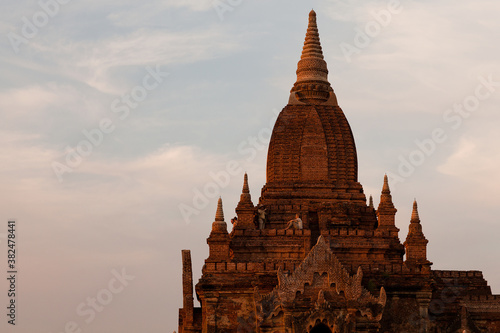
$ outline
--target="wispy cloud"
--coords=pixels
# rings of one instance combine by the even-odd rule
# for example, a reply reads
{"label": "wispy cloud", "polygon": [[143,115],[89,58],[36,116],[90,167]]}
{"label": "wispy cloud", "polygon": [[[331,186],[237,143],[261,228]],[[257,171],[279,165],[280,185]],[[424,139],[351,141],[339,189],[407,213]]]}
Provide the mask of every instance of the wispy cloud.
{"label": "wispy cloud", "polygon": [[[0,16],[2,79],[0,83],[1,200],[2,214],[19,218],[25,279],[23,284],[25,328],[18,332],[61,331],[74,314],[75,305],[107,282],[110,266],[128,265],[141,271],[125,303],[116,303],[88,329],[94,332],[176,329],[177,309],[182,299],[180,288],[180,248],[192,248],[196,280],[208,250],[205,242],[215,211],[216,197],[186,226],[177,205],[193,201],[193,190],[213,181],[209,173],[225,170],[227,161],[234,159],[249,173],[254,204],[265,181],[265,148],[251,163],[238,153],[238,144],[269,125],[272,109],[285,106],[295,75],[310,8],[286,6],[284,1],[268,3],[263,13],[263,1],[246,1],[221,21],[209,1],[150,1],[141,3],[133,0],[70,2],[15,55],[4,35],[10,31],[20,32],[23,15],[29,18],[40,8],[37,2],[7,1]],[[339,42],[348,41],[373,18],[372,12],[387,8],[388,1],[334,0],[315,8],[324,52],[330,71],[330,80],[354,132],[360,164],[360,178],[366,190],[377,201],[384,172],[397,168],[398,156],[415,150],[415,139],[424,140],[435,127],[443,126],[443,112],[472,95],[481,75],[500,82],[498,2],[414,1],[399,0],[404,9],[348,64],[339,49]],[[448,141],[393,193],[401,239],[405,237],[414,195],[419,200],[424,231],[430,240],[429,255],[437,267],[484,269],[495,293],[500,285],[498,274],[485,258],[499,252],[493,239],[487,250],[483,239],[498,235],[497,200],[499,155],[497,145],[499,92],[495,92],[454,131],[448,131]],[[51,168],[51,161],[60,160],[67,146],[74,146],[84,138],[81,130],[95,128],[101,118],[117,116],[110,111],[110,103],[142,82],[146,66],[157,66],[171,74],[164,83],[113,132],[94,153],[60,184]],[[241,178],[235,175],[228,186],[220,189],[227,219],[232,217],[241,189]],[[449,237],[450,230],[480,240],[461,257],[453,254],[464,246]],[[484,237],[471,221],[488,228]],[[173,282],[159,288],[165,280]]]}
{"label": "wispy cloud", "polygon": [[114,36],[105,40],[93,41],[84,41],[68,43],[62,40],[54,41],[49,44],[33,44],[34,48],[49,58],[60,74],[79,80],[100,91],[113,94],[122,93],[124,88],[113,76],[119,68],[125,69],[135,66],[143,66],[151,64],[173,65],[191,63],[226,56],[234,52],[240,51],[239,44],[235,38],[218,28],[208,30],[191,32],[169,32],[140,29],[125,36]]}

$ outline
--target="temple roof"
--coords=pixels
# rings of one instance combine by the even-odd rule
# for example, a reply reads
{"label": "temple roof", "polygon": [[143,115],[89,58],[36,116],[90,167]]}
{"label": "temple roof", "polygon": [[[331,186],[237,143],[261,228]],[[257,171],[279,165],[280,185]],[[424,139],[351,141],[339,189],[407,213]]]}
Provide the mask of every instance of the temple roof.
{"label": "temple roof", "polygon": [[323,57],[316,20],[316,13],[312,10],[309,15],[309,22],[300,61],[297,66],[297,80],[292,88],[289,103],[281,112],[274,127],[268,152],[267,175],[267,183],[294,184],[301,183],[330,184],[337,189],[340,183],[357,183],[357,158],[355,144],[350,126],[343,112],[337,103],[336,97],[327,78],[328,72],[326,63]]}
{"label": "temple roof", "polygon": [[316,20],[316,13],[312,9],[309,15],[309,22],[304,43],[301,59],[298,63],[296,72],[297,76],[297,80],[291,91],[298,93],[297,97],[301,102],[318,103],[325,102],[329,96],[329,91],[332,90],[327,78],[328,72],[327,66],[323,56]]}

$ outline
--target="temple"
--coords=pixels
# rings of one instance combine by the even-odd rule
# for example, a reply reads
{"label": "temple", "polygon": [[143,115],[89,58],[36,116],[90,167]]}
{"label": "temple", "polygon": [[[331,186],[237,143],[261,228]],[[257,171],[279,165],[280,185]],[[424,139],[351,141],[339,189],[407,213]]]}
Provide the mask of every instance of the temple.
{"label": "temple", "polygon": [[[183,249],[183,306],[179,311],[179,333],[196,332],[287,332],[292,333],[353,332],[500,332],[500,295],[492,295],[491,290],[480,271],[451,271],[433,270],[427,255],[427,243],[415,200],[409,223],[409,232],[402,244],[395,223],[396,208],[393,203],[387,175],[383,179],[379,204],[376,209],[371,196],[368,203],[358,178],[357,154],[352,130],[328,80],[328,71],[320,43],[315,11],[311,11],[302,54],[297,67],[297,79],[291,90],[288,103],[277,117],[268,149],[266,181],[257,205],[252,201],[246,173],[236,211],[238,219],[230,232],[224,218],[222,199],[218,201],[215,219],[208,239],[209,253],[194,291],[190,252]],[[201,306],[194,308],[194,294]]]}

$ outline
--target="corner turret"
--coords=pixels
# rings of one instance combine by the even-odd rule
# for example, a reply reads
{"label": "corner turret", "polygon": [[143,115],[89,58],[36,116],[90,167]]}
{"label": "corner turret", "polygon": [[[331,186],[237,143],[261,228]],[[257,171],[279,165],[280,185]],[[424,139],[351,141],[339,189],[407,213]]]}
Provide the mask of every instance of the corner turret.
{"label": "corner turret", "polygon": [[255,213],[255,208],[251,199],[248,183],[248,178],[247,173],[245,173],[243,187],[239,202],[235,210],[237,214],[238,218],[237,222],[234,227],[237,229],[255,229],[254,219]]}
{"label": "corner turret", "polygon": [[408,234],[406,240],[403,245],[405,246],[406,252],[406,258],[405,263],[408,265],[423,265],[429,270],[432,263],[427,260],[426,253],[426,248],[428,241],[425,237],[423,233],[418,212],[417,202],[414,199],[413,207]]}
{"label": "corner turret", "polygon": [[395,215],[397,211],[393,204],[392,199],[391,193],[389,188],[388,179],[387,175],[384,175],[384,182],[383,186],[379,205],[377,210],[378,222],[378,230],[383,231],[388,231],[391,236],[397,236],[399,229],[395,225]]}
{"label": "corner turret", "polygon": [[207,240],[209,247],[209,258],[205,261],[221,261],[229,259],[229,245],[230,241],[229,236],[227,230],[227,225],[224,219],[222,204],[222,200],[223,199],[219,198],[215,218],[215,220],[212,224],[212,230],[208,239]]}

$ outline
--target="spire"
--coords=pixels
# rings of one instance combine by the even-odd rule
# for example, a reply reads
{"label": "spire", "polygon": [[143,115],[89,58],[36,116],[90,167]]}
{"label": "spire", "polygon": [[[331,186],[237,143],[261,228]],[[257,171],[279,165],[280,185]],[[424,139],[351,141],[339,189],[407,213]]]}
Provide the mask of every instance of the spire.
{"label": "spire", "polygon": [[255,228],[254,222],[255,208],[251,199],[248,183],[248,176],[246,172],[244,175],[244,179],[242,192],[240,196],[240,201],[239,201],[235,210],[238,216],[238,220],[236,225],[234,225],[238,228],[243,229]]}
{"label": "spire", "polygon": [[422,225],[420,224],[420,220],[418,212],[418,208],[417,204],[416,199],[414,199],[413,206],[412,214],[411,216],[409,229],[408,236],[409,238],[414,237],[425,239],[425,237],[422,231]]}
{"label": "spire", "polygon": [[215,218],[215,221],[220,221],[224,222],[224,216],[223,212],[222,201],[221,197],[219,197],[217,207]]}
{"label": "spire", "polygon": [[297,76],[297,80],[290,92],[296,93],[296,97],[300,102],[314,104],[320,104],[328,100],[330,96],[330,92],[334,93],[327,78],[328,74],[327,64],[324,60],[316,20],[316,13],[312,9],[309,15],[309,22],[302,52],[301,59],[298,63],[296,72]]}
{"label": "spire", "polygon": [[409,228],[407,237],[403,245],[405,246],[406,254],[406,263],[410,265],[415,264],[423,264],[426,268],[426,272],[430,270],[431,262],[427,260],[427,248],[426,248],[428,241],[425,237],[423,233],[418,212],[418,208],[417,204],[416,199],[414,199],[413,206]]}
{"label": "spire", "polygon": [[395,225],[395,215],[397,211],[393,204],[392,199],[391,193],[389,188],[388,179],[387,175],[384,175],[384,181],[381,194],[380,200],[377,211],[378,221],[379,228],[386,229],[388,228],[392,230],[391,234],[396,237],[399,230]]}
{"label": "spire", "polygon": [[227,234],[227,225],[225,221],[224,220],[223,208],[222,204],[222,200],[219,196],[217,207],[215,218],[215,220],[212,224],[212,231],[210,236],[211,236],[215,233],[222,233]]}
{"label": "spire", "polygon": [[248,177],[246,172],[245,171],[244,178],[244,182],[243,186],[242,193],[250,193],[249,190],[248,181]]}
{"label": "spire", "polygon": [[222,200],[219,196],[215,218],[215,220],[212,224],[212,230],[207,240],[209,247],[209,256],[206,261],[219,260],[226,260],[229,256],[229,242],[230,244],[229,236],[227,230],[227,225],[224,219],[223,208],[222,204]]}
{"label": "spire", "polygon": [[251,199],[250,190],[249,192],[248,177],[246,172],[244,175],[244,180],[243,184],[242,193],[240,196],[240,200],[236,209],[237,211],[241,208],[246,208],[251,207],[252,211],[254,207],[252,202]]}
{"label": "spire", "polygon": [[304,43],[301,59],[310,58],[315,58],[324,59],[320,42],[319,34],[317,26],[316,18],[316,14],[314,10],[310,10],[309,17],[308,27]]}
{"label": "spire", "polygon": [[390,194],[390,190],[389,187],[387,174],[385,174],[384,177],[384,182],[382,192],[384,194]]}
{"label": "spire", "polygon": [[413,204],[413,209],[410,222],[413,223],[420,223],[420,221],[419,217],[417,203],[415,198]]}
{"label": "spire", "polygon": [[373,199],[372,195],[370,195],[369,200],[369,207],[373,209],[374,209],[374,206]]}
{"label": "spire", "polygon": [[384,177],[384,181],[382,190],[381,195],[381,197],[379,205],[379,209],[382,207],[390,208],[394,208],[394,206],[392,200],[391,192],[389,187],[387,174],[385,174]]}

